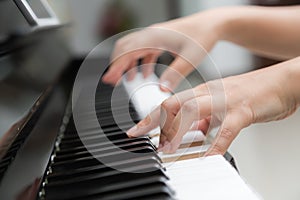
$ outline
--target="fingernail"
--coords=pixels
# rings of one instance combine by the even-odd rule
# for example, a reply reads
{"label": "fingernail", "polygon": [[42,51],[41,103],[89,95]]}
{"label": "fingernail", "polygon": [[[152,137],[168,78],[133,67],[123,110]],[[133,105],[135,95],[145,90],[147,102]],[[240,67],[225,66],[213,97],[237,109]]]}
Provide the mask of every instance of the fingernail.
{"label": "fingernail", "polygon": [[170,91],[170,82],[168,81],[164,81],[160,83],[160,86],[161,90],[166,91]]}
{"label": "fingernail", "polygon": [[127,131],[126,134],[130,137],[134,137],[134,134],[137,130],[137,126],[136,125],[134,126]]}

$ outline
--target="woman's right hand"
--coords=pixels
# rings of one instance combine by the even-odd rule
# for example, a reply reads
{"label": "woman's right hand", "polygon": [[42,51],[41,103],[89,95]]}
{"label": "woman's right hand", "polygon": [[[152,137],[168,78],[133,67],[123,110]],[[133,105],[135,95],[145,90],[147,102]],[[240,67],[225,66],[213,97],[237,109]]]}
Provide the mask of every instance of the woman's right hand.
{"label": "woman's right hand", "polygon": [[153,129],[159,126],[161,131],[159,144],[159,149],[165,153],[174,153],[180,145],[182,138],[190,128],[197,129],[207,133],[209,129],[218,125],[220,126],[217,135],[214,139],[211,146],[206,155],[224,154],[232,142],[242,129],[252,124],[272,121],[284,119],[296,111],[300,104],[300,66],[300,56],[298,58],[269,67],[248,73],[208,82],[191,89],[176,94],[166,100],[158,107],[131,129],[127,131],[128,136],[133,137],[137,137],[146,134]]}
{"label": "woman's right hand", "polygon": [[225,18],[220,17],[221,13],[221,9],[217,9],[208,11],[166,22],[152,25],[148,28],[130,34],[122,38],[117,41],[111,58],[112,63],[108,71],[104,76],[102,80],[106,83],[115,85],[120,79],[125,71],[127,74],[127,79],[132,81],[137,71],[135,67],[139,59],[142,59],[142,69],[144,77],[149,76],[153,71],[154,64],[159,56],[165,51],[172,53],[175,57],[174,61],[170,65],[165,71],[160,78],[161,88],[162,91],[169,91],[175,89],[182,79],[195,69],[195,68],[212,48],[217,41],[221,38],[225,30],[224,26]]}

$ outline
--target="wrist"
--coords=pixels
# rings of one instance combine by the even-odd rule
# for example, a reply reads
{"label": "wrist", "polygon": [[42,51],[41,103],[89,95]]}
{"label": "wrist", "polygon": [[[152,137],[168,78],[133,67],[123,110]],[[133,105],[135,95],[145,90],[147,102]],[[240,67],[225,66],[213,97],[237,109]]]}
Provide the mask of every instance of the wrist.
{"label": "wrist", "polygon": [[[195,34],[200,33],[205,29],[209,31],[212,36],[213,34],[216,41],[221,40],[223,40],[230,30],[230,21],[232,17],[230,12],[234,8],[232,7],[223,7],[221,8],[213,9],[198,13],[194,15],[190,16],[191,18],[192,16],[193,20],[188,20],[186,21],[190,21],[190,27],[191,31],[196,29]],[[205,24],[205,28],[204,27]]]}
{"label": "wrist", "polygon": [[295,107],[298,108],[300,105],[300,86],[299,82],[300,78],[300,57],[298,57],[289,61],[285,62],[286,63],[284,67],[282,67],[282,69],[285,73],[284,79],[285,83],[285,89],[292,100]]}
{"label": "wrist", "polygon": [[219,18],[221,18],[221,22],[219,26],[219,29],[221,33],[220,36],[220,40],[231,41],[229,42],[234,42],[238,41],[242,39],[245,32],[251,32],[253,27],[252,25],[257,23],[256,15],[260,9],[260,7],[254,6],[234,6],[232,7],[225,7],[218,9],[215,10],[218,15]]}
{"label": "wrist", "polygon": [[243,24],[242,13],[246,10],[245,7],[246,6],[237,6],[235,7],[226,7],[216,10],[217,14],[221,21],[219,24],[220,40],[230,41],[234,40],[232,38],[240,36],[238,34],[239,30],[241,30]]}
{"label": "wrist", "polygon": [[284,62],[278,64],[274,66],[268,67],[264,69],[266,76],[265,82],[271,82],[269,90],[270,92],[275,94],[275,98],[277,98],[281,103],[278,108],[282,107],[284,109],[277,119],[282,119],[290,115],[296,111],[300,104],[300,86],[299,82],[300,78],[300,57],[295,59]]}
{"label": "wrist", "polygon": [[[250,6],[233,6],[229,7],[223,7],[209,10],[192,15],[186,18],[193,18],[190,20],[185,20],[189,23],[191,30],[196,30],[194,28],[203,29],[203,25],[199,25],[195,27],[195,25],[201,23],[205,23],[206,29],[210,30],[211,34],[215,35],[216,40],[225,40],[230,41],[232,37],[237,37],[238,31],[242,28],[243,24],[243,13],[248,11],[246,10],[251,10]],[[197,33],[198,31],[194,31]]]}

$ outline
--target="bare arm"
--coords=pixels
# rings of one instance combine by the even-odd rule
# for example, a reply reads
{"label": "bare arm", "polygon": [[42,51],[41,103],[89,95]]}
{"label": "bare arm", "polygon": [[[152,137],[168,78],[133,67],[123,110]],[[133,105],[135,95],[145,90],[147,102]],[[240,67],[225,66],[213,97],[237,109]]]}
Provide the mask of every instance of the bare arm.
{"label": "bare arm", "polygon": [[223,11],[227,21],[224,33],[220,38],[245,47],[258,54],[282,60],[293,58],[300,55],[300,6],[280,7],[268,7],[249,6],[245,7],[239,7],[224,9]]}

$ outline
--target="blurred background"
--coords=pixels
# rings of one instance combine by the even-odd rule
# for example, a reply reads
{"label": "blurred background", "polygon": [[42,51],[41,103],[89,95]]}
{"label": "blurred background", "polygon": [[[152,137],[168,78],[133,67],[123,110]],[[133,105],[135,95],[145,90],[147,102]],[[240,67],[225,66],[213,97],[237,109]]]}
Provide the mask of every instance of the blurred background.
{"label": "blurred background", "polygon": [[[32,32],[30,26],[19,12],[12,0],[0,0],[0,118],[0,136],[8,130],[10,126],[26,113],[41,93],[57,76],[64,65],[72,60],[81,60],[96,46],[102,41],[111,36],[128,29],[145,27],[151,24],[191,14],[197,12],[221,6],[254,4],[267,6],[290,5],[298,2],[291,0],[264,0],[260,1],[242,0],[115,0],[49,0],[49,3],[64,27],[63,29],[43,30]],[[300,192],[298,182],[300,175],[298,171],[300,167],[299,123],[300,115],[299,111],[294,115],[284,121],[255,125],[245,129],[234,142],[230,150],[236,160],[241,176],[265,199],[300,199]],[[210,55],[223,77],[242,73],[267,66],[278,61],[271,60],[255,56],[246,50],[242,48],[226,42],[219,42]],[[199,68],[204,73],[209,73],[211,63],[205,59]],[[201,78],[195,74],[190,74],[189,79],[193,85],[201,83]],[[99,57],[108,57],[112,46],[108,46]],[[186,85],[181,85],[178,90],[184,89]],[[31,44],[35,44],[33,49]],[[51,31],[51,37],[48,36]]]}

